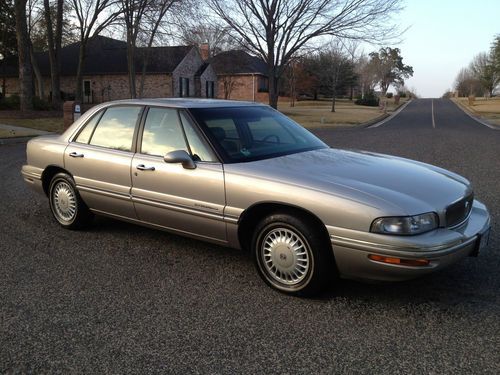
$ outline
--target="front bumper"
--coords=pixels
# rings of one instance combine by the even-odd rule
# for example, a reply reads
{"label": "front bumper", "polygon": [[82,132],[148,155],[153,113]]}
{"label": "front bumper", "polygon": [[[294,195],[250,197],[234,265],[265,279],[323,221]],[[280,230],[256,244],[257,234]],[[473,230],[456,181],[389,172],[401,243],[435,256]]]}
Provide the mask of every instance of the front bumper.
{"label": "front bumper", "polygon": [[[475,199],[469,219],[456,228],[440,228],[417,236],[398,236],[377,234],[327,226],[329,233],[338,270],[341,276],[347,278],[384,281],[400,281],[415,278],[443,268],[469,255],[473,255],[477,248],[480,235],[488,231],[490,227],[490,217],[485,205]],[[383,263],[369,259],[369,255],[376,255],[404,259],[424,259],[429,261],[429,265],[421,266],[411,266],[396,264]]]}

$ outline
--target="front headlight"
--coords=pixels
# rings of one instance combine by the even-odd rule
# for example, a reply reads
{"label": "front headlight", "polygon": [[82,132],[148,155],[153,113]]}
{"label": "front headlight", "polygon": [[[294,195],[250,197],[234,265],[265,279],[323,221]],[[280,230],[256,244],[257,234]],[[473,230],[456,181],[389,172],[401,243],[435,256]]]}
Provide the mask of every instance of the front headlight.
{"label": "front headlight", "polygon": [[399,217],[385,217],[374,220],[371,226],[371,232],[384,234],[407,235],[411,235],[423,233],[434,229],[438,227],[438,217],[435,213],[431,212],[413,216]]}

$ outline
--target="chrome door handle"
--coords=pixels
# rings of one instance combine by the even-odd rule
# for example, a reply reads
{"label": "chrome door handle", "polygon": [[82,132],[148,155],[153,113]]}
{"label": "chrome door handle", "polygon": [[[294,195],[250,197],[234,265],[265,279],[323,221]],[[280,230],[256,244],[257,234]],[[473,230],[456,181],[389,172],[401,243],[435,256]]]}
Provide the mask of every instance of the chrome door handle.
{"label": "chrome door handle", "polygon": [[140,164],[136,166],[136,169],[146,171],[154,171],[155,169],[155,167],[154,166],[148,167],[147,168],[144,164]]}
{"label": "chrome door handle", "polygon": [[71,157],[76,158],[83,158],[84,156],[84,154],[81,154],[76,152],[72,152],[68,155]]}

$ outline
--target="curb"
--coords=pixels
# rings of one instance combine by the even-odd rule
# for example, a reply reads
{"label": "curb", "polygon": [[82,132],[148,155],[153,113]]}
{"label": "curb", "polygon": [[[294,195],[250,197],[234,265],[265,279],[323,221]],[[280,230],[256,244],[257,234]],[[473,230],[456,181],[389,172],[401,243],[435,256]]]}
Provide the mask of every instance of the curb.
{"label": "curb", "polygon": [[8,138],[0,138],[0,145],[15,144],[21,143],[25,143],[29,140],[35,137],[37,137],[37,135],[33,136],[16,137]]}
{"label": "curb", "polygon": [[376,128],[382,125],[386,122],[398,115],[401,111],[413,101],[413,99],[410,99],[405,103],[400,106],[397,110],[393,112],[389,115],[389,114],[383,119],[372,124],[370,124],[365,128]]}
{"label": "curb", "polygon": [[464,105],[459,102],[455,102],[455,101],[450,99],[451,103],[452,102],[467,115],[474,120],[479,123],[493,130],[500,130],[500,127],[490,123],[486,120],[483,119],[477,115],[473,114],[470,109],[466,108]]}
{"label": "curb", "polygon": [[392,115],[393,114],[388,114],[386,113],[364,123],[359,124],[358,127],[361,128],[368,128],[375,124],[384,120]]}

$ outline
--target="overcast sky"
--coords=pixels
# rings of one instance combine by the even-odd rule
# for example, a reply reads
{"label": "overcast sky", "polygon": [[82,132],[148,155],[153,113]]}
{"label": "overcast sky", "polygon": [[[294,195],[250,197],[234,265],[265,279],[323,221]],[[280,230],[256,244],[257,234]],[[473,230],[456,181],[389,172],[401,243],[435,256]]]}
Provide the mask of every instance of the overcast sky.
{"label": "overcast sky", "polygon": [[474,55],[484,51],[488,51],[495,35],[500,34],[500,0],[406,0],[406,8],[398,18],[403,26],[411,26],[404,36],[404,41],[397,47],[401,48],[404,63],[410,65],[414,68],[414,76],[406,82],[407,86],[415,89],[418,95],[422,97],[439,97],[448,89],[452,88],[455,77],[460,69],[468,65]]}

